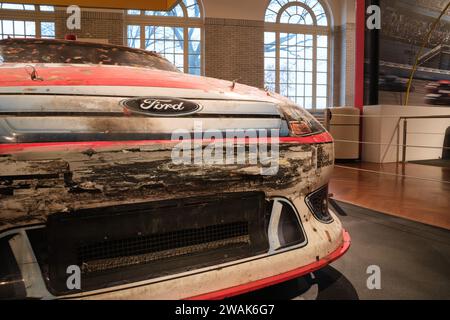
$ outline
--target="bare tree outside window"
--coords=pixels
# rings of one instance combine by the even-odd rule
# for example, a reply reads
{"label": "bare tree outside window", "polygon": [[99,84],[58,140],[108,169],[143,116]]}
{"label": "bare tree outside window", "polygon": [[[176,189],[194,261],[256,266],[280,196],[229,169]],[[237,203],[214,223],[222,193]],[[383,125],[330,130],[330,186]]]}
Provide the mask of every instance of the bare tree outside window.
{"label": "bare tree outside window", "polygon": [[265,22],[265,41],[264,45],[265,59],[265,86],[270,90],[275,91],[291,99],[301,106],[310,109],[320,109],[328,107],[329,62],[329,36],[328,19],[324,8],[318,0],[272,0],[266,9]]}
{"label": "bare tree outside window", "polygon": [[[171,62],[180,70],[187,73],[198,75],[202,75],[202,65],[201,61],[202,53],[201,39],[202,37],[201,8],[199,4],[196,0],[183,0],[170,11],[153,11],[127,10],[127,17],[129,22],[127,26],[127,45],[134,48],[139,48],[156,52],[162,55]],[[135,21],[139,22],[135,17],[144,18],[145,24],[140,18],[139,23],[131,23]]]}

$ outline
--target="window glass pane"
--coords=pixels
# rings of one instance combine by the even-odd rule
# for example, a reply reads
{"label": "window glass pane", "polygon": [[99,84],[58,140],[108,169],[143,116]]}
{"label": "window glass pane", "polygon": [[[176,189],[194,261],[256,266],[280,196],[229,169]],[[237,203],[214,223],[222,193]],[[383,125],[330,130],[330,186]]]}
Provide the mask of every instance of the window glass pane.
{"label": "window glass pane", "polygon": [[34,5],[15,4],[12,3],[0,3],[0,7],[3,9],[20,10],[27,10],[31,11],[35,10],[35,9]]}
{"label": "window glass pane", "polygon": [[317,83],[320,84],[325,84],[326,86],[327,82],[327,74],[325,73],[317,73]]}
{"label": "window glass pane", "polygon": [[306,25],[313,25],[314,23],[313,17],[308,13],[306,15],[305,13],[304,20]]}
{"label": "window glass pane", "polygon": [[286,83],[280,83],[280,94],[284,96],[288,96],[287,85]]}
{"label": "window glass pane", "polygon": [[327,98],[317,98],[316,107],[318,109],[323,109],[327,108]]}
{"label": "window glass pane", "polygon": [[312,72],[305,72],[305,83],[310,84],[314,83],[313,82],[312,76]]}
{"label": "window glass pane", "polygon": [[265,87],[272,91],[275,91],[275,87],[276,75],[275,71],[276,69],[276,38],[274,32],[264,32],[264,47],[265,63],[264,67],[265,73]]}
{"label": "window glass pane", "polygon": [[200,55],[189,55],[188,62],[189,60],[189,66],[190,70],[192,68],[196,69],[197,68],[201,68]]}
{"label": "window glass pane", "polygon": [[275,88],[275,84],[276,76],[275,71],[265,71],[265,86],[273,88],[272,90],[276,89]]}
{"label": "window glass pane", "polygon": [[320,97],[326,97],[327,95],[327,86],[325,85],[317,85],[317,96]]}
{"label": "window glass pane", "polygon": [[6,36],[14,36],[14,22],[10,20],[4,20],[2,21],[3,29],[3,34]]}
{"label": "window glass pane", "polygon": [[163,55],[173,63],[173,59],[173,57],[168,57],[167,53],[165,51],[164,44],[165,46],[165,41],[163,40],[156,40],[155,43],[155,51]]}
{"label": "window glass pane", "polygon": [[141,11],[139,10],[128,10],[127,13],[129,15],[140,15],[141,13]]}
{"label": "window glass pane", "polygon": [[200,41],[200,28],[189,28],[189,40],[193,40]]}
{"label": "window glass pane", "polygon": [[40,5],[40,11],[49,12],[54,12],[54,6],[44,5]]}
{"label": "window glass pane", "polygon": [[312,96],[312,85],[305,85],[305,96]]}
{"label": "window glass pane", "polygon": [[265,16],[265,21],[268,22],[276,22],[276,18],[277,14],[284,5],[287,4],[288,0],[271,0],[269,4],[266,11]]}
{"label": "window glass pane", "polygon": [[317,39],[317,43],[318,47],[327,48],[328,46],[328,36],[318,36]]}
{"label": "window glass pane", "polygon": [[322,13],[322,14],[316,16],[317,22],[318,25],[321,26],[327,26],[328,24],[327,18],[325,14],[326,13]]}
{"label": "window glass pane", "polygon": [[[188,31],[189,40],[188,43],[188,51],[189,55],[188,60],[189,73],[190,73],[198,75],[201,70],[201,28],[189,28]],[[177,31],[182,33],[182,29]],[[191,70],[194,72],[192,73]]]}
{"label": "window glass pane", "polygon": [[328,55],[328,50],[325,48],[318,48],[317,51],[317,58],[320,59],[326,60]]}
{"label": "window glass pane", "polygon": [[29,37],[35,37],[36,35],[36,25],[34,21],[26,21],[25,24],[26,36]]}
{"label": "window glass pane", "polygon": [[41,37],[44,38],[55,38],[55,23],[51,22],[41,22]]}
{"label": "window glass pane", "polygon": [[280,46],[285,46],[289,45],[289,41],[291,37],[292,36],[287,33],[280,33]]}
{"label": "window glass pane", "polygon": [[14,35],[17,36],[22,36],[22,38],[25,34],[25,22],[23,21],[14,21]]}
{"label": "window glass pane", "polygon": [[195,68],[189,67],[189,74],[196,75],[200,76],[201,74],[201,69],[199,68]]}
{"label": "window glass pane", "polygon": [[188,14],[189,17],[199,17],[201,16],[200,12],[200,8],[196,0],[183,0],[184,3],[186,7]]}
{"label": "window glass pane", "polygon": [[140,48],[140,26],[136,25],[128,25],[127,28],[127,32],[128,46],[134,48]]}
{"label": "window glass pane", "polygon": [[329,71],[327,69],[328,63],[327,65],[327,60],[318,60],[317,63],[317,71],[320,72],[325,72]]}
{"label": "window glass pane", "polygon": [[[327,26],[328,24],[326,15],[323,6],[316,0],[271,0],[266,10],[265,17],[265,22],[276,22],[277,15],[280,15],[280,23],[291,23],[312,25],[315,19],[318,25],[323,26]],[[298,5],[299,2],[304,4],[309,9],[307,10],[302,6]],[[284,9],[283,8],[289,2],[293,4]]]}
{"label": "window glass pane", "polygon": [[271,71],[271,70],[275,71],[276,69],[276,60],[277,59],[269,57],[271,58],[265,58],[265,70],[267,71]]}
{"label": "window glass pane", "polygon": [[313,57],[313,49],[312,47],[309,47],[305,48],[305,58],[308,59],[312,59]]}
{"label": "window glass pane", "polygon": [[304,100],[305,102],[303,107],[307,109],[312,109],[313,107],[313,102],[312,104],[313,99],[310,97],[306,97]]}
{"label": "window glass pane", "polygon": [[313,61],[311,60],[305,60],[305,71],[312,71],[313,69]]}

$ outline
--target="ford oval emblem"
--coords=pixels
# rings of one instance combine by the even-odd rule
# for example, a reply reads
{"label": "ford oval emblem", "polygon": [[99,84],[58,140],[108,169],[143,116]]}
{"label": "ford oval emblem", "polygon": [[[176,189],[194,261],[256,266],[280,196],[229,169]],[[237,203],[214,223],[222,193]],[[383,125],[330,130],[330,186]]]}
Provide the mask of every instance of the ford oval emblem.
{"label": "ford oval emblem", "polygon": [[202,108],[202,106],[194,102],[187,100],[183,99],[171,98],[155,98],[146,97],[140,98],[128,99],[121,102],[122,106],[127,109],[130,113],[133,113],[142,115],[153,116],[172,117],[188,115],[193,114],[199,112]]}

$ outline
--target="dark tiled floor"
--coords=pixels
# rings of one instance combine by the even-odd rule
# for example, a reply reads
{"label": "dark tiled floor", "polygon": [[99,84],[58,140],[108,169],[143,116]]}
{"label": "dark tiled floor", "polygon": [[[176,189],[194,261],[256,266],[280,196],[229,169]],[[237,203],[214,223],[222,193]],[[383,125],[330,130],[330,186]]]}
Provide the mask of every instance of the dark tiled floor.
{"label": "dark tiled floor", "polygon": [[[352,237],[352,245],[349,251],[341,258],[329,266],[310,275],[239,297],[239,299],[415,299],[450,299],[450,231],[398,218],[348,204],[337,202],[347,216],[340,216],[342,222]],[[381,271],[381,290],[369,290],[366,285],[368,277],[367,268],[372,265],[379,266]]]}

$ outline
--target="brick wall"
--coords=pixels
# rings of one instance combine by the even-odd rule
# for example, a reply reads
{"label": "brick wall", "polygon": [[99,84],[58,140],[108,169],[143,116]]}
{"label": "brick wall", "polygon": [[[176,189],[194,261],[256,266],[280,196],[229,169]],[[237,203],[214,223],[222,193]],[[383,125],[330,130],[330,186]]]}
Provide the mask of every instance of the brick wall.
{"label": "brick wall", "polygon": [[106,12],[82,10],[81,17],[81,30],[68,30],[66,26],[66,21],[69,16],[65,10],[57,10],[56,15],[56,38],[63,38],[67,34],[76,34],[78,38],[108,39],[108,43],[120,45],[124,45],[124,15],[122,11],[116,11]]}
{"label": "brick wall", "polygon": [[75,34],[80,38],[107,39],[109,43],[114,44],[123,45],[124,41],[124,16],[122,11],[104,11],[106,12],[82,10],[81,17],[81,30],[68,30],[66,26],[66,21],[69,16],[66,12],[65,8],[58,8],[53,12],[41,12],[27,11],[5,10],[0,10],[0,19],[31,20],[38,22],[45,21],[55,21],[56,38],[64,38],[66,34]]}
{"label": "brick wall", "polygon": [[263,88],[264,84],[264,31],[263,22],[256,21],[227,19],[205,18],[205,75],[211,77],[219,78],[228,80],[241,79],[237,82]]}

